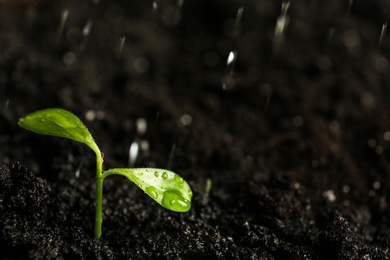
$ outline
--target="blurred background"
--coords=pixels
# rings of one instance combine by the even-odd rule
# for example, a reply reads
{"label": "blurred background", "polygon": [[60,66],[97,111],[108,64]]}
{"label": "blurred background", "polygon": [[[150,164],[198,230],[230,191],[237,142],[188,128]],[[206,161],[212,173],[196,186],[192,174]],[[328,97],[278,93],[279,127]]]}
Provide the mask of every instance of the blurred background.
{"label": "blurred background", "polygon": [[217,192],[225,193],[225,185],[250,182],[263,183],[300,194],[310,210],[317,204],[328,203],[353,215],[364,225],[374,225],[368,240],[379,244],[388,242],[388,236],[379,234],[382,227],[389,232],[389,195],[390,117],[389,58],[390,42],[387,25],[390,14],[390,2],[385,0],[363,1],[342,0],[320,1],[316,0],[296,1],[215,0],[105,1],[1,0],[0,9],[0,162],[8,164],[20,161],[45,178],[54,170],[66,173],[82,167],[93,168],[93,156],[87,149],[64,140],[49,140],[20,129],[17,125],[18,118],[34,110],[49,107],[60,107],[72,111],[84,121],[105,153],[106,166],[167,167],[178,171],[195,186],[201,187],[208,178],[212,180]]}

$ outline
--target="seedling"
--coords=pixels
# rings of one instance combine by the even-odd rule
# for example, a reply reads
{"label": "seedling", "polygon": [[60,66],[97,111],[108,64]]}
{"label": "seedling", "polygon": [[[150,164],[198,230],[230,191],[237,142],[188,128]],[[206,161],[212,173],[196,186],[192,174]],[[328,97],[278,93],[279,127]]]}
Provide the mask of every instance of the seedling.
{"label": "seedling", "polygon": [[103,182],[105,178],[111,175],[121,175],[133,182],[153,199],[162,206],[167,209],[178,212],[186,212],[190,210],[191,204],[192,192],[190,187],[184,179],[175,173],[164,169],[150,168],[116,168],[107,170],[103,170],[103,155],[88,130],[78,117],[68,111],[57,108],[51,108],[40,110],[27,115],[19,120],[19,125],[28,130],[42,134],[62,137],[74,140],[85,144],[93,150],[96,155],[96,186],[95,231],[95,238],[100,239],[102,232],[102,210]]}

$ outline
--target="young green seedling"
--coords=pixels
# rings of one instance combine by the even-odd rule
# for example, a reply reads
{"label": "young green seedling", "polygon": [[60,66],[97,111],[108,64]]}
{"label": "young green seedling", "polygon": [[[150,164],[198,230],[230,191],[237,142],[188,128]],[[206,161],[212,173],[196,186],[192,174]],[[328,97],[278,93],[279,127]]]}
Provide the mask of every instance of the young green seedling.
{"label": "young green seedling", "polygon": [[18,123],[21,127],[37,133],[62,137],[74,140],[85,144],[93,150],[96,155],[96,188],[95,231],[95,238],[100,239],[102,231],[102,208],[103,182],[106,177],[110,175],[121,175],[133,182],[158,203],[165,208],[177,212],[186,212],[190,210],[191,206],[192,191],[187,182],[181,177],[175,173],[164,169],[148,168],[117,168],[106,170],[102,170],[103,158],[102,153],[84,124],[73,114],[65,110],[56,108],[50,108],[31,113],[20,119]]}

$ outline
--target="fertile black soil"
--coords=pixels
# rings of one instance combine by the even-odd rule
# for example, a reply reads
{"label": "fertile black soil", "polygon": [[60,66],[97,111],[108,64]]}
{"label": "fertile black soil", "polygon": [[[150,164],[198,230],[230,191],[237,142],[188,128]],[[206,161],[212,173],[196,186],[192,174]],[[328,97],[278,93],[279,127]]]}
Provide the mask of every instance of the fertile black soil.
{"label": "fertile black soil", "polygon": [[[390,13],[390,2],[385,0],[361,1],[292,1],[287,11],[287,22],[280,18],[282,1],[227,0],[93,1],[64,0],[21,1],[0,1],[0,258],[91,259],[390,259],[390,65],[389,61],[390,39],[385,32]],[[105,179],[103,234],[101,240],[94,240],[94,190],[95,164],[93,152],[81,144],[69,140],[30,133],[17,125],[18,119],[30,112],[47,107],[60,107],[71,111],[85,122],[105,155],[105,167],[129,167],[129,147],[135,142],[142,146],[133,166],[168,168],[182,175],[192,187],[194,195],[191,210],[187,213],[170,212],[158,205],[127,179],[114,176]],[[274,35],[278,17],[282,32]]]}

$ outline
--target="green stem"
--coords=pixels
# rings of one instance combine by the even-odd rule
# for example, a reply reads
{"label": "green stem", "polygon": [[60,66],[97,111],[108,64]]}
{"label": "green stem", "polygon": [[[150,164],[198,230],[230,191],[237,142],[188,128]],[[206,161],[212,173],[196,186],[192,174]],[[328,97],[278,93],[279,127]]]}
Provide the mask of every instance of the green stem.
{"label": "green stem", "polygon": [[95,239],[100,239],[102,232],[102,223],[103,219],[102,214],[102,209],[103,187],[103,182],[104,180],[102,167],[103,161],[102,156],[99,149],[95,151],[97,164],[96,165],[96,195],[95,204],[96,202],[95,209]]}

